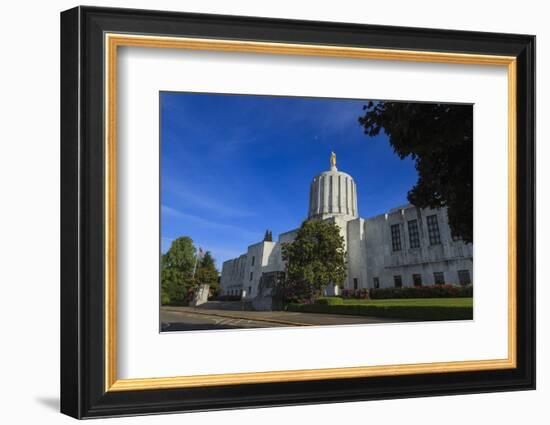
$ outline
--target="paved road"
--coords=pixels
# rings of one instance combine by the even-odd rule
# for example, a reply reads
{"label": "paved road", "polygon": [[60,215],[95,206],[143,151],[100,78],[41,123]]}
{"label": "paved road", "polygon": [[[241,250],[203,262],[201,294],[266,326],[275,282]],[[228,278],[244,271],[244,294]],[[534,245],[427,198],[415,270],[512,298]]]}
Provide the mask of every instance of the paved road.
{"label": "paved road", "polygon": [[161,307],[161,326],[163,331],[207,330],[222,329],[256,328],[300,326],[339,325],[400,322],[400,320],[362,316],[355,316],[277,311],[273,312],[241,311],[237,309],[238,304],[227,305],[208,303],[208,306],[202,306],[197,308],[187,307]]}
{"label": "paved road", "polygon": [[177,331],[200,330],[238,329],[241,328],[259,328],[285,326],[285,325],[260,321],[256,321],[245,318],[226,317],[218,315],[204,314],[202,310],[197,309],[200,313],[193,311],[195,309],[178,308],[170,307],[168,308],[162,307],[160,316],[161,318],[161,327],[162,331]]}

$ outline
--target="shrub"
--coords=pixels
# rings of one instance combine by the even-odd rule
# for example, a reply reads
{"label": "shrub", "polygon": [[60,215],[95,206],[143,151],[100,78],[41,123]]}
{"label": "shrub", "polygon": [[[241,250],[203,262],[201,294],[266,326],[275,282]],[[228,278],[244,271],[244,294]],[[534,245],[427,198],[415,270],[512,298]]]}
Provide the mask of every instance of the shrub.
{"label": "shrub", "polygon": [[363,288],[359,288],[361,289],[343,289],[342,292],[342,296],[343,298],[352,299],[370,299],[369,293],[369,289]]}
{"label": "shrub", "polygon": [[341,305],[344,303],[343,302],[342,298],[336,297],[324,297],[316,300],[315,300],[314,304],[321,305]]}
{"label": "shrub", "polygon": [[365,316],[379,317],[410,320],[434,321],[443,320],[471,320],[473,317],[473,311],[472,307],[455,306],[408,306],[404,305],[384,306],[361,304],[351,304],[331,305],[317,304],[289,304],[288,311],[312,313],[337,314]]}
{"label": "shrub", "polygon": [[388,288],[382,288],[370,289],[370,299],[420,298],[468,298],[473,296],[473,289],[472,285],[464,286],[446,284],[444,285],[438,285],[414,287]]}
{"label": "shrub", "polygon": [[305,281],[293,282],[285,281],[284,285],[279,290],[281,298],[283,299],[285,303],[312,303],[315,296],[311,286]]}

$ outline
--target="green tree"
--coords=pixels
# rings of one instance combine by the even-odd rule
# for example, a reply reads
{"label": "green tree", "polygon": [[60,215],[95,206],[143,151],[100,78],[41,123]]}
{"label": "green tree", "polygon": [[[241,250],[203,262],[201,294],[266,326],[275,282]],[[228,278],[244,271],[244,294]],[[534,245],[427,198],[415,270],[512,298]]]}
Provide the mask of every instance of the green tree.
{"label": "green tree", "polygon": [[268,228],[265,232],[263,241],[273,242],[271,241],[273,241],[272,237],[272,233]]}
{"label": "green tree", "polygon": [[295,240],[291,243],[283,244],[282,251],[282,256],[286,264],[285,299],[299,301],[313,299],[321,295],[322,290],[329,284],[342,285],[346,277],[346,268],[344,239],[340,234],[340,229],[337,224],[326,221],[315,221],[311,220],[303,222],[297,233]]}
{"label": "green tree", "polygon": [[198,262],[194,280],[196,285],[204,284],[208,284],[213,292],[217,292],[218,282],[218,272],[215,265],[215,261],[210,252],[206,250],[204,257]]}
{"label": "green tree", "polygon": [[191,281],[187,278],[184,275],[180,270],[173,268],[162,269],[161,278],[161,305],[176,304],[185,304],[188,300],[189,291],[191,287]]}
{"label": "green tree", "polygon": [[193,241],[190,237],[185,236],[177,238],[173,241],[169,249],[163,257],[163,265],[167,268],[174,268],[179,270],[187,276],[192,276],[195,265],[195,249]]}
{"label": "green tree", "polygon": [[199,267],[206,268],[214,270],[216,270],[215,261],[210,251],[206,251],[203,257],[199,263]]}
{"label": "green tree", "polygon": [[161,258],[161,304],[180,304],[185,303],[188,299],[190,290],[193,285],[193,273],[195,265],[195,249],[192,239],[188,237],[179,237],[173,241],[169,249]]}
{"label": "green tree", "polygon": [[471,105],[430,103],[376,102],[370,101],[364,108],[365,114],[358,119],[368,136],[377,136],[382,129],[389,137],[389,142],[401,159],[409,156],[414,160],[418,175],[418,181],[408,193],[409,202],[419,208],[433,208],[448,207],[448,217],[452,235],[468,242],[473,242],[473,110]]}

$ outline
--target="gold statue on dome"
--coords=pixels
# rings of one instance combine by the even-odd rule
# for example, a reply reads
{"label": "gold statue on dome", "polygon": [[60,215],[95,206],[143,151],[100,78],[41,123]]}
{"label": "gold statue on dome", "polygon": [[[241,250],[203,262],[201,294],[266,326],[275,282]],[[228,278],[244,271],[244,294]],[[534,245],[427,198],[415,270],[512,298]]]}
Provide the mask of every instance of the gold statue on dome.
{"label": "gold statue on dome", "polygon": [[331,168],[333,167],[336,167],[336,155],[332,150],[331,152],[330,160]]}

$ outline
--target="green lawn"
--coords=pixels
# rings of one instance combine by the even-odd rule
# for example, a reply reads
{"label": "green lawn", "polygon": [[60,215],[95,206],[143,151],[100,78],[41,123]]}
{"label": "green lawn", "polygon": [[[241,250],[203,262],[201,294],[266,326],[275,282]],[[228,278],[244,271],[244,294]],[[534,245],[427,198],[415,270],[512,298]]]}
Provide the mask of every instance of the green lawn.
{"label": "green lawn", "polygon": [[444,307],[448,306],[463,307],[473,307],[473,298],[416,298],[412,299],[385,299],[373,300],[351,299],[343,299],[343,305],[354,305],[358,304],[362,305],[385,306],[440,306]]}
{"label": "green lawn", "polygon": [[422,321],[449,320],[473,320],[473,298],[432,298],[368,300],[354,299],[328,298],[314,304],[290,304],[287,310],[292,311],[331,314],[356,315]]}

